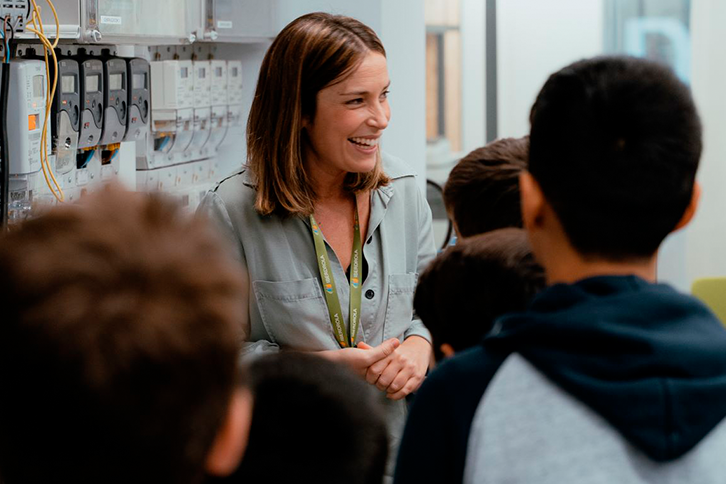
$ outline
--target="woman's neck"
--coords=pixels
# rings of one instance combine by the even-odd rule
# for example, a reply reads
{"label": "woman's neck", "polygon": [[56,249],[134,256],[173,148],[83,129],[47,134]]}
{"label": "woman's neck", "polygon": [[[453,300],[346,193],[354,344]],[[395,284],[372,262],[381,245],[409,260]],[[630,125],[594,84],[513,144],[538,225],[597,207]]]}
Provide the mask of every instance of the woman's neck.
{"label": "woman's neck", "polygon": [[321,167],[318,163],[312,162],[307,164],[307,169],[311,184],[316,196],[319,201],[334,201],[347,198],[351,195],[345,190],[344,185],[347,172],[326,167]]}

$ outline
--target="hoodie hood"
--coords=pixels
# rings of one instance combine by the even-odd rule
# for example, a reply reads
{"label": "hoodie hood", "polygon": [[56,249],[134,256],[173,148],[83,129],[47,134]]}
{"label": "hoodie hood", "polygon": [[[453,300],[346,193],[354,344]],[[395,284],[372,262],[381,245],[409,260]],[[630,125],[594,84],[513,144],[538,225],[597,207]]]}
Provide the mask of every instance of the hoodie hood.
{"label": "hoodie hood", "polygon": [[635,276],[603,276],[586,279],[571,285],[560,284],[549,287],[535,298],[527,312],[502,317],[483,343],[486,350],[519,353],[550,379],[601,415],[630,442],[655,461],[666,461],[678,458],[694,447],[726,416],[726,330],[709,310],[695,298],[677,292],[667,285],[649,283]]}

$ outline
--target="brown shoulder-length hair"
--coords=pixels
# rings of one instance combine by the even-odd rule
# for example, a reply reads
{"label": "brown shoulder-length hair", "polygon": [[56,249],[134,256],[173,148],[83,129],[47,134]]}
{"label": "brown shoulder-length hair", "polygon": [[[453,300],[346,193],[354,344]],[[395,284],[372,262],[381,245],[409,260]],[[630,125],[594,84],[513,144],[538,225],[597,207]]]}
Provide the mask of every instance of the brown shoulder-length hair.
{"label": "brown shoulder-length hair", "polygon": [[[317,12],[305,15],[288,24],[278,35],[268,50],[263,61],[247,124],[247,164],[255,178],[257,189],[255,208],[260,214],[267,215],[274,213],[284,216],[295,214],[308,215],[313,212],[316,197],[303,162],[303,145],[306,141],[303,129],[303,119],[314,119],[318,91],[326,87],[344,80],[360,64],[367,53],[374,52],[386,55],[380,40],[372,29],[353,18]],[[345,181],[345,188],[352,192],[375,189],[388,183],[389,179],[383,171],[379,153],[377,165],[370,173],[349,173]]]}

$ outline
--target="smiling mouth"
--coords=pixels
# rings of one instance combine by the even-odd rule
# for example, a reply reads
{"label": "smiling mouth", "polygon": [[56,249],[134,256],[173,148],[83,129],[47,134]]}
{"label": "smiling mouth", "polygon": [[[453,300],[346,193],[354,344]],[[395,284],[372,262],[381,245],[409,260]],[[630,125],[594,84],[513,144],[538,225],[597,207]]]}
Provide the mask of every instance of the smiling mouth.
{"label": "smiling mouth", "polygon": [[355,145],[360,147],[369,149],[378,146],[379,138],[367,138],[355,137],[353,138],[348,138],[348,140]]}

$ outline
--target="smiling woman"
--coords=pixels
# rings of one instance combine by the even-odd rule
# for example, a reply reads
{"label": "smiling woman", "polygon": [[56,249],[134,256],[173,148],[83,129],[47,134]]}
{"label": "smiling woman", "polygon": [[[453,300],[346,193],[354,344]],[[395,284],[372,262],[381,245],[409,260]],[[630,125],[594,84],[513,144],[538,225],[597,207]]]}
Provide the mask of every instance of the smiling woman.
{"label": "smiling woman", "polygon": [[409,167],[401,161],[380,151],[380,141],[391,115],[388,99],[389,81],[385,49],[373,30],[353,18],[316,13],[298,18],[283,29],[271,45],[263,61],[247,127],[247,166],[242,172],[221,182],[204,200],[201,208],[215,219],[238,250],[240,260],[250,280],[243,355],[287,349],[312,352],[349,366],[387,398],[387,418],[393,445],[397,444],[407,412],[404,398],[418,388],[426,372],[431,354],[430,335],[411,309],[417,275],[435,255],[430,210]]}

